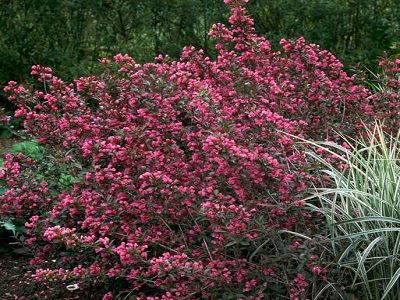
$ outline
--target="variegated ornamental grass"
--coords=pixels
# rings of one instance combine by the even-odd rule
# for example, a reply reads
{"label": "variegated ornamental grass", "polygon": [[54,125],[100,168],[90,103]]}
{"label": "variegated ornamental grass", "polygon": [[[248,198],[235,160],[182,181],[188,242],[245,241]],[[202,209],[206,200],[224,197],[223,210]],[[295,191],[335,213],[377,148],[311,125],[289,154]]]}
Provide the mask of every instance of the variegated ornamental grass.
{"label": "variegated ornamental grass", "polygon": [[[384,133],[382,126],[377,126],[372,130],[368,130],[366,138],[355,141],[348,139],[349,148],[328,142],[312,144],[338,160],[334,163],[314,153],[308,153],[326,167],[321,171],[327,187],[317,188],[313,196],[308,199],[308,205],[314,210],[323,213],[330,230],[330,249],[334,255],[337,265],[342,272],[350,272],[353,277],[352,287],[361,290],[362,299],[387,299],[394,300],[400,298],[400,155],[400,132],[395,136]],[[315,206],[311,201],[315,198],[319,199],[319,205]],[[337,161],[341,162],[342,168],[337,167]]]}

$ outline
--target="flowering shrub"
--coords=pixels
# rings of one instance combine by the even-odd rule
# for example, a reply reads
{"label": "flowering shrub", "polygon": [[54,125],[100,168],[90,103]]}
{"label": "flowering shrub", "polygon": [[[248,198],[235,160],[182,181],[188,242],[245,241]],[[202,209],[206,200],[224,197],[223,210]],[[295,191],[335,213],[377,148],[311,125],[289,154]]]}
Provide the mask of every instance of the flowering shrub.
{"label": "flowering shrub", "polygon": [[[304,192],[310,177],[304,154],[294,149],[295,140],[283,132],[313,139],[337,139],[333,129],[352,133],[368,115],[370,92],[345,73],[340,62],[330,53],[300,39],[294,41],[282,40],[283,53],[272,51],[268,40],[255,34],[252,20],[246,13],[244,0],[224,1],[232,7],[228,26],[216,23],[209,34],[217,40],[218,56],[214,61],[192,47],[184,47],[180,60],[174,62],[160,55],[155,63],[137,64],[130,56],[118,54],[113,60],[103,59],[103,76],[80,78],[70,85],[55,76],[50,68],[32,66],[32,72],[44,88],[32,91],[12,81],[4,89],[18,106],[15,115],[24,118],[25,133],[40,142],[49,155],[37,161],[21,154],[6,156],[0,177],[9,188],[0,198],[0,214],[25,219],[29,237],[27,241],[37,252],[32,264],[37,265],[36,279],[58,279],[76,282],[81,280],[120,284],[126,290],[132,289],[139,299],[192,299],[221,297],[225,299],[264,299],[276,296],[289,296],[293,299],[306,299],[327,282],[327,271],[313,249],[313,241],[290,235],[291,231],[307,233],[314,229],[313,215],[302,209]],[[60,184],[56,177],[67,173],[68,184]],[[108,290],[103,299],[111,299],[117,295]]]}
{"label": "flowering shrub", "polygon": [[376,119],[385,119],[385,123],[384,129],[390,131],[394,135],[396,135],[400,126],[400,117],[399,113],[400,109],[400,59],[396,59],[392,61],[384,58],[379,64],[381,66],[383,73],[377,76],[378,82],[377,89],[380,91],[370,96],[371,103],[367,109],[367,112]]}

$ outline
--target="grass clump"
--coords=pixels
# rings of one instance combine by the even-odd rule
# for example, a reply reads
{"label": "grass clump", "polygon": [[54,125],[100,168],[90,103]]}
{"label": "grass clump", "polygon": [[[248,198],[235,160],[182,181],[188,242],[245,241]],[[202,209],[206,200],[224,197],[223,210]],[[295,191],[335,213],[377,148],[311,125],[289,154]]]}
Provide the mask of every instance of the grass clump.
{"label": "grass clump", "polygon": [[[330,248],[335,258],[335,262],[340,270],[353,278],[352,288],[359,291],[362,299],[400,299],[400,286],[399,282],[400,274],[400,166],[399,162],[400,154],[400,133],[394,136],[385,133],[380,125],[376,125],[374,129],[367,131],[366,137],[357,141],[353,140],[345,140],[349,147],[344,147],[331,143],[310,143],[326,154],[309,153],[313,158],[322,163],[324,167],[320,175],[324,183],[322,188],[316,188],[312,196],[308,198],[308,204],[312,209],[320,212],[324,215],[328,228]],[[319,199],[317,204],[312,200]]]}

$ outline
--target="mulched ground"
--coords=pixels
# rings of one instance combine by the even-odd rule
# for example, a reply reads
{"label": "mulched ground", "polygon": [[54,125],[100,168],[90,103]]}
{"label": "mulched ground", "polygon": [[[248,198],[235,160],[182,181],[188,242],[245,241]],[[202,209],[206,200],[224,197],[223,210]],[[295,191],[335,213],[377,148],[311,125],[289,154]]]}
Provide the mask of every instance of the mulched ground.
{"label": "mulched ground", "polygon": [[21,139],[16,137],[11,137],[13,138],[0,138],[0,156],[2,156],[6,153],[10,151],[13,144],[20,142],[21,142]]}
{"label": "mulched ground", "polygon": [[32,280],[32,275],[33,271],[29,264],[29,258],[24,256],[7,253],[2,253],[0,256],[0,300],[18,300],[45,299],[53,300],[94,299],[101,299],[102,295],[94,288],[79,289],[74,291],[70,291],[66,289],[67,284],[62,282],[40,283]]}
{"label": "mulched ground", "polygon": [[27,248],[23,248],[19,243],[15,243],[15,239],[11,236],[5,230],[0,228],[0,300],[34,300],[38,299],[55,300],[101,300],[105,292],[111,289],[117,297],[116,299],[125,300],[130,300],[135,298],[129,297],[129,289],[121,289],[121,285],[116,282],[106,286],[101,282],[80,283],[78,290],[70,291],[66,287],[76,282],[63,282],[59,281],[45,282],[40,282],[33,280],[32,276],[35,272],[34,267],[30,266],[29,262],[32,256]]}
{"label": "mulched ground", "polygon": [[55,300],[92,299],[101,299],[101,295],[95,292],[96,290],[92,288],[87,288],[84,290],[67,291],[67,284],[62,282],[40,283],[32,280],[33,269],[29,264],[30,257],[22,252],[20,248],[15,248],[9,245],[11,239],[2,235],[0,238],[0,300],[13,300],[50,299]]}

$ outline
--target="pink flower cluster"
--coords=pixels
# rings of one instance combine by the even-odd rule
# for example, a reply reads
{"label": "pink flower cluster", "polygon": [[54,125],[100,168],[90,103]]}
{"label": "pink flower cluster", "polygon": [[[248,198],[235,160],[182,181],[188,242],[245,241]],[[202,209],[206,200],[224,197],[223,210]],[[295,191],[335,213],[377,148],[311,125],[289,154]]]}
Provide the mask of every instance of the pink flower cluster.
{"label": "pink flower cluster", "polygon": [[[337,139],[335,132],[354,133],[361,122],[370,120],[376,97],[344,72],[341,63],[330,53],[300,39],[295,41],[281,40],[283,52],[271,50],[269,42],[255,33],[252,20],[244,8],[245,0],[226,1],[232,7],[228,25],[215,24],[209,34],[217,40],[218,55],[214,60],[192,47],[184,47],[180,60],[169,62],[158,56],[155,63],[138,64],[130,56],[117,54],[112,61],[104,58],[102,67],[106,69],[103,75],[80,78],[70,85],[55,76],[50,68],[34,66],[31,71],[45,87],[43,91],[31,91],[11,81],[4,89],[17,106],[16,115],[23,118],[26,134],[38,140],[52,155],[55,166],[68,166],[69,174],[79,179],[68,189],[62,188],[52,180],[36,176],[45,172],[48,161],[34,161],[21,155],[7,155],[0,176],[9,189],[0,197],[0,215],[17,216],[26,219],[30,244],[34,245],[38,255],[31,263],[44,265],[52,257],[51,269],[38,269],[37,278],[69,277],[107,281],[119,277],[141,299],[175,299],[224,298],[262,299],[279,291],[279,296],[300,299],[307,293],[310,284],[299,268],[318,281],[323,280],[324,269],[317,263],[306,264],[300,240],[281,241],[280,230],[313,230],[313,215],[302,210],[304,192],[312,177],[306,173],[310,167],[292,135],[315,139]],[[103,299],[112,299],[114,293],[108,292]]]}
{"label": "pink flower cluster", "polygon": [[306,280],[304,275],[300,273],[298,273],[292,282],[292,286],[293,286],[290,291],[290,299],[293,300],[298,300],[307,299],[307,295],[306,290],[309,285]]}
{"label": "pink flower cluster", "polygon": [[400,127],[400,113],[399,115],[400,107],[400,58],[393,61],[385,59],[379,63],[383,70],[383,74],[380,75],[379,81],[380,90],[369,97],[370,101],[365,108],[370,115],[377,119],[385,119],[384,125],[388,131],[394,131],[395,135]]}

